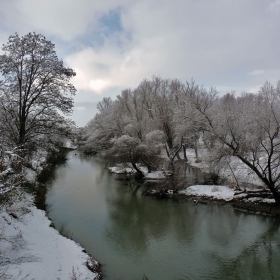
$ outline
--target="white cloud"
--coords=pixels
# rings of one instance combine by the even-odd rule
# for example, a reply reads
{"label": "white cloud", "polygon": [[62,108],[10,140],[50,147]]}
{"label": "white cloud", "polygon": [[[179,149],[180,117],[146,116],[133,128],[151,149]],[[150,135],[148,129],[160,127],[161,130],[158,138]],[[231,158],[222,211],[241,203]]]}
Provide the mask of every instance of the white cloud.
{"label": "white cloud", "polygon": [[90,80],[89,85],[90,89],[98,93],[102,93],[101,92],[109,87],[111,83],[110,81],[99,79],[95,80]]}
{"label": "white cloud", "polygon": [[[249,69],[262,69],[275,68],[278,64],[276,57],[280,57],[276,46],[280,46],[280,41],[274,37],[278,29],[279,19],[267,16],[266,12],[269,2],[261,0],[237,1],[232,0],[226,3],[222,0],[208,1],[204,0],[194,1],[182,1],[178,0],[175,2],[154,0],[154,1],[144,0],[140,1],[131,1],[121,12],[123,31],[118,37],[106,38],[104,45],[98,49],[87,46],[79,51],[68,56],[67,63],[78,71],[74,82],[78,89],[101,93],[109,88],[120,87],[136,87],[142,79],[157,75],[167,78],[178,78],[184,81],[193,77],[199,82],[203,83],[203,79],[213,80],[212,85],[219,84],[217,78],[224,73],[240,70],[247,74]],[[263,70],[249,72],[246,79],[251,79],[255,76],[264,74]],[[233,85],[236,81],[233,75],[228,75],[228,85]],[[131,38],[127,39],[126,34],[130,34]],[[239,84],[236,88],[243,86]]]}
{"label": "white cloud", "polygon": [[[57,48],[61,50],[60,40],[65,41],[72,51],[62,58],[68,65],[76,70],[77,74],[73,81],[81,96],[107,93],[117,88],[136,87],[142,79],[158,75],[164,78],[178,78],[184,81],[194,77],[197,82],[223,86],[228,89],[248,89],[264,82],[264,80],[275,80],[279,71],[274,69],[278,69],[280,58],[280,37],[275,35],[279,33],[280,18],[275,11],[280,2],[273,0],[231,0],[227,1],[221,0],[172,1],[162,0],[120,0],[116,1],[66,0],[18,0],[4,2],[1,8],[3,17],[0,21],[0,27],[5,25],[5,30],[24,32],[34,31],[44,33],[48,38],[54,36],[54,44],[59,37]],[[100,19],[104,14],[108,14],[116,9],[120,15],[122,30],[108,34],[102,32],[110,27],[100,28]],[[96,43],[96,36],[102,37],[102,42]]]}
{"label": "white cloud", "polygon": [[[10,26],[10,28],[20,33],[26,33],[35,30],[43,33],[47,35],[51,35],[56,36],[65,40],[70,40],[75,38],[84,34],[87,30],[97,28],[100,17],[105,13],[121,6],[127,2],[127,0],[118,0],[117,2],[107,1],[77,0],[26,0],[16,0],[14,1],[5,1],[4,6],[6,24]],[[1,3],[1,9],[3,9],[2,2]]]}

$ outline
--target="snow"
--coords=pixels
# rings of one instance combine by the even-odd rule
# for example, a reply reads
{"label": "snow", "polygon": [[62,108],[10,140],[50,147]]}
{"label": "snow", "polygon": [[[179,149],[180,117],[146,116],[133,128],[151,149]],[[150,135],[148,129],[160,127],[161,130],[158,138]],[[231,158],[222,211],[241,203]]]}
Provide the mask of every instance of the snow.
{"label": "snow", "polygon": [[256,197],[253,197],[246,199],[246,201],[251,202],[256,202],[271,203],[275,203],[275,199],[262,198]]}
{"label": "snow", "polygon": [[[116,166],[112,167],[108,167],[108,170],[113,173],[118,174],[135,174],[137,173],[135,169],[128,163],[124,164],[119,164]],[[163,179],[167,177],[167,175],[166,171],[155,171],[148,173],[148,169],[144,166],[139,166],[138,164],[138,168],[144,173],[145,177],[145,179],[150,180],[158,180]]]}
{"label": "snow", "polygon": [[[73,272],[80,276],[78,279],[93,279],[98,275],[89,270],[85,264],[89,258],[87,254],[82,252],[83,248],[73,241],[62,236],[54,228],[50,227],[50,221],[46,216],[44,211],[38,209],[32,205],[31,198],[28,202],[19,202],[0,214],[0,247],[3,255],[11,260],[11,264],[6,264],[6,267],[0,267],[0,276],[3,269],[7,268],[6,273],[11,274],[15,279],[21,272],[21,277],[28,275],[27,279],[45,280],[54,279],[70,279]],[[18,246],[11,245],[7,240],[13,236],[20,236],[21,233],[23,239]],[[1,251],[0,253],[0,264],[1,262]],[[3,232],[1,237],[1,229]]]}
{"label": "snow", "polygon": [[32,158],[30,161],[30,162],[34,171],[35,170],[36,170],[38,174],[43,168],[43,167],[46,163],[47,155],[48,157],[47,151],[46,151],[42,149],[38,149],[37,151],[33,153]]}
{"label": "snow", "polygon": [[64,144],[64,147],[71,149],[77,149],[77,145],[74,145],[72,141],[69,139],[67,139]]}
{"label": "snow", "polygon": [[167,175],[165,171],[153,171],[155,172],[146,173],[145,175],[145,179],[150,180],[158,180],[166,178]]}
{"label": "snow", "polygon": [[234,190],[226,186],[208,185],[195,185],[187,188],[185,190],[179,191],[180,194],[184,194],[190,196],[205,197],[214,199],[221,200],[229,201],[233,199],[234,195]]}
{"label": "snow", "polygon": [[118,174],[134,174],[136,173],[136,169],[135,171],[134,169],[130,167],[115,166],[113,167],[108,167],[108,170],[113,173]]}
{"label": "snow", "polygon": [[[118,174],[136,174],[137,172],[132,166],[130,163],[126,163],[122,164],[117,164],[117,165],[112,167],[108,167],[108,170],[113,173]],[[138,164],[138,168],[144,173],[147,173],[147,168],[143,166],[139,166]]]}
{"label": "snow", "polygon": [[[194,149],[187,149],[186,151],[188,162],[191,166],[196,167],[207,173],[211,172],[213,168],[218,172],[219,176],[226,179],[230,182],[236,183],[234,177],[238,178],[238,182],[253,185],[259,186],[263,186],[263,183],[252,170],[239,159],[236,157],[232,156],[228,158],[228,163],[224,162],[219,165],[211,166],[208,161],[209,157],[209,151],[205,148],[204,144],[200,143],[200,146],[198,150],[199,159],[202,161],[196,162],[195,152]],[[229,164],[234,173],[234,176],[228,165]],[[184,154],[180,154],[182,158]]]}
{"label": "snow", "polygon": [[[187,196],[193,196],[198,197],[209,198],[219,200],[230,201],[237,198],[239,199],[244,197],[248,195],[246,193],[242,193],[238,195],[235,195],[235,190],[232,189],[227,186],[211,185],[195,185],[193,186],[188,187],[185,189],[178,192],[181,194],[183,194]],[[274,199],[263,198],[259,197],[253,197],[251,198],[245,199],[242,201],[254,202],[271,203],[275,203]]]}

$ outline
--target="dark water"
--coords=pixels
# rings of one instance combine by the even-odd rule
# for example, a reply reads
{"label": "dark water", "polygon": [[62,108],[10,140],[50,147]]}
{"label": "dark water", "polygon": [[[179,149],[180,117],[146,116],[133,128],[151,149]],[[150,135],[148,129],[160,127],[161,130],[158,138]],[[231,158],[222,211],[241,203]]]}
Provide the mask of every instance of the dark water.
{"label": "dark water", "polygon": [[269,218],[236,211],[230,206],[199,205],[191,202],[183,203],[177,203],[171,200],[158,200],[148,197],[142,197],[141,193],[146,186],[138,188],[127,181],[116,180],[104,167],[103,161],[96,157],[84,156],[71,152],[66,165],[57,167],[47,198],[49,215],[59,230],[68,235],[81,244],[90,253],[103,264],[104,279],[124,279],[128,280],[141,279],[144,274],[151,280],[192,279],[280,279],[280,239],[279,220]]}

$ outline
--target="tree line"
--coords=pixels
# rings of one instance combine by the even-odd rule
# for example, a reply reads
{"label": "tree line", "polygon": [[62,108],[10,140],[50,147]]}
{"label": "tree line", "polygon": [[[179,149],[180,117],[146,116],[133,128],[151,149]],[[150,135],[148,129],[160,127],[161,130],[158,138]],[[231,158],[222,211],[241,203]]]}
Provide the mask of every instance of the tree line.
{"label": "tree line", "polygon": [[250,169],[272,193],[277,203],[280,203],[280,140],[279,136],[280,120],[280,82],[275,86],[268,82],[263,85],[256,94],[246,93],[237,96],[232,92],[220,97],[215,88],[206,88],[197,84],[193,81],[183,83],[176,79],[171,80],[154,77],[149,80],[145,79],[134,89],[124,89],[115,101],[110,98],[105,98],[97,104],[98,114],[87,124],[82,133],[84,149],[96,151],[106,149],[108,156],[116,162],[130,162],[139,174],[143,176],[142,172],[139,168],[139,164],[146,166],[149,171],[157,170],[162,157],[162,150],[164,150],[170,161],[171,165],[182,157],[187,160],[186,148],[191,148],[195,150],[196,160],[200,161],[198,150],[199,140],[203,143],[214,162],[230,156],[236,157]]}

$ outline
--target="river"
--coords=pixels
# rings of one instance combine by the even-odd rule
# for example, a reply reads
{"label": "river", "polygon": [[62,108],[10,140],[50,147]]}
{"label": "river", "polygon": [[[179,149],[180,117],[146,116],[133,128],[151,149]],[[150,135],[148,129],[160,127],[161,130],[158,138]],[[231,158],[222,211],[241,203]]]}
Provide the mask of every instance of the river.
{"label": "river", "polygon": [[280,279],[280,238],[279,219],[271,218],[242,212],[235,210],[230,206],[208,205],[196,204],[191,201],[187,202],[178,202],[171,200],[159,200],[149,197],[142,197],[142,191],[149,186],[136,186],[128,181],[117,180],[105,167],[104,161],[96,156],[86,156],[76,151],[68,153],[68,159],[66,163],[57,167],[51,179],[46,199],[48,212],[56,227],[60,231],[82,245],[90,254],[102,264],[104,279],[116,280],[141,280],[144,274],[150,280],[213,279]]}

